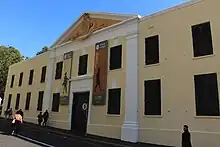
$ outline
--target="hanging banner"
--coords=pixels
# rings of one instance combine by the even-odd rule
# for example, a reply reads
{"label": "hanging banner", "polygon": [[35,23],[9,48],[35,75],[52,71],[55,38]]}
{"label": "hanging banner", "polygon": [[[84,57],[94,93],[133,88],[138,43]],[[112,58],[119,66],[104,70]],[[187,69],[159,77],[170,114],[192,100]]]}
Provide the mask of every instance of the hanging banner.
{"label": "hanging banner", "polygon": [[60,104],[63,105],[68,105],[69,103],[69,80],[71,76],[71,72],[72,60],[73,52],[71,51],[72,52],[65,53],[63,57],[63,71],[62,75],[63,73],[62,78],[62,92],[60,98]]}
{"label": "hanging banner", "polygon": [[107,81],[108,63],[108,40],[101,42],[96,44],[95,47],[95,58],[94,69],[93,86],[93,97],[92,104],[95,105],[105,105],[106,103],[106,97]]}

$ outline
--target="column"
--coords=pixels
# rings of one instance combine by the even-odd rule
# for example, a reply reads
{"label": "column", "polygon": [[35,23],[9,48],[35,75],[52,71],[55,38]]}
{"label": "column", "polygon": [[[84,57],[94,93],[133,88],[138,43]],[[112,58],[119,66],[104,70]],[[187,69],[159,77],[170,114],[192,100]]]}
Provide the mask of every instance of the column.
{"label": "column", "polygon": [[125,98],[125,117],[124,122],[122,127],[122,131],[121,140],[135,143],[138,142],[138,127],[139,129],[138,122],[138,74],[138,33],[134,33],[129,35],[126,37],[126,79]]}
{"label": "column", "polygon": [[47,110],[50,111],[50,105],[51,101],[52,85],[54,77],[54,63],[55,61],[54,52],[52,49],[50,52],[50,59],[47,70],[46,90],[44,95],[43,102],[43,111]]}

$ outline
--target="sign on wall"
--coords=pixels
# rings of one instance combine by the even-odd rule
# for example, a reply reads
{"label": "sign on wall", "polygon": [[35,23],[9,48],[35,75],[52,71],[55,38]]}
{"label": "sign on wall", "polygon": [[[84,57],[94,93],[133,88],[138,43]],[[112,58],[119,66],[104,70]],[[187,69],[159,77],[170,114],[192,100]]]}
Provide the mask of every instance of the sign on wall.
{"label": "sign on wall", "polygon": [[101,42],[100,42],[95,45],[95,60],[94,69],[93,86],[93,97],[92,104],[95,105],[105,105],[106,101],[106,97],[107,81],[108,62],[108,40],[105,41]]}
{"label": "sign on wall", "polygon": [[68,52],[64,54],[63,59],[63,68],[62,83],[62,90],[60,100],[60,104],[63,105],[68,105],[69,103],[69,89],[70,83],[69,85],[69,80],[71,77],[71,72],[72,62],[73,52],[71,51],[72,52]]}

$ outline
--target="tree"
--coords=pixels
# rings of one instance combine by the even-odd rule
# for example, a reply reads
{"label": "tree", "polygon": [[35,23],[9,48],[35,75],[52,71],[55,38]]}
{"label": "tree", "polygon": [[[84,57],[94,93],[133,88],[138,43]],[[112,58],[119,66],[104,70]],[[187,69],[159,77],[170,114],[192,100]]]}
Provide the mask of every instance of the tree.
{"label": "tree", "polygon": [[43,53],[48,51],[49,49],[49,47],[45,46],[44,46],[41,51],[37,52],[36,55],[39,55]]}
{"label": "tree", "polygon": [[9,46],[9,47],[4,46],[0,46],[0,93],[3,92],[4,92],[6,84],[8,72],[9,66],[13,64],[17,63],[25,59],[25,57],[21,55],[22,54],[18,51],[20,50],[18,50],[13,47]]}

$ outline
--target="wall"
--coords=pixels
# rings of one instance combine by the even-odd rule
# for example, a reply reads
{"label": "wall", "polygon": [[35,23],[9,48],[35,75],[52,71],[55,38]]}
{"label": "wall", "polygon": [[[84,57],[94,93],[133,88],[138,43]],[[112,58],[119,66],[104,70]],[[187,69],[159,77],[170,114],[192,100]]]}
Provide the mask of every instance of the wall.
{"label": "wall", "polygon": [[[6,87],[4,103],[3,109],[4,111],[7,107],[9,94],[12,94],[11,107],[14,111],[15,109],[15,105],[16,101],[17,93],[20,93],[20,102],[19,109],[22,109],[24,112],[24,120],[32,122],[37,123],[37,114],[39,113],[37,110],[38,96],[38,92],[41,91],[45,91],[46,89],[46,84],[48,76],[46,73],[46,79],[45,83],[40,83],[41,75],[41,71],[43,66],[47,66],[49,62],[49,53],[47,52],[43,54],[42,54],[30,59],[10,66],[8,74],[8,78]],[[31,92],[31,97],[30,108],[29,110],[25,110],[26,96],[28,92]],[[33,85],[28,85],[29,76],[30,70],[31,70],[34,69]],[[18,87],[19,78],[22,71],[24,73],[23,77],[22,86]],[[10,88],[11,80],[12,75],[15,75],[14,85],[13,88]]]}
{"label": "wall", "polygon": [[[220,28],[219,30],[220,23],[217,11],[218,11],[220,2],[216,0],[205,0],[197,3],[165,13],[158,14],[143,18],[139,26],[140,31],[139,32],[139,120],[140,124],[139,133],[139,142],[145,142],[159,144],[171,145],[180,147],[182,127],[185,123],[189,125],[192,135],[192,140],[193,146],[205,147],[209,146],[218,147],[220,142],[219,140],[220,134],[220,117],[199,117],[195,116],[195,108],[194,85],[193,78],[195,74],[204,73],[217,72],[219,77],[220,68],[218,64],[220,61],[220,45],[218,42],[218,38],[220,38]],[[191,27],[193,25],[202,23],[210,20],[211,24],[212,36],[214,51],[214,55],[200,58],[193,58],[193,51]],[[144,80],[154,79],[159,77],[162,81],[162,115],[153,117],[144,116]],[[152,66],[145,66],[144,62],[145,48],[144,38],[158,34],[160,38],[160,63]]]}
{"label": "wall", "polygon": [[[126,56],[125,58],[126,50],[126,44],[125,37],[117,37],[117,38],[109,40],[108,56],[111,56],[110,55],[110,48],[118,45],[122,45],[122,67],[121,69],[113,70],[112,71],[108,70],[107,85],[106,101],[106,105],[100,106],[98,106],[90,105],[91,109],[90,118],[90,122],[88,125],[88,133],[91,134],[103,136],[120,139],[121,135],[121,126],[123,123],[124,119],[124,115],[125,91],[125,71],[126,69],[125,64]],[[107,114],[108,100],[108,89],[112,89],[113,88],[121,88],[121,110],[120,115],[109,115]],[[108,63],[109,61],[109,57],[108,58]],[[95,50],[95,49],[96,48],[92,49]]]}

